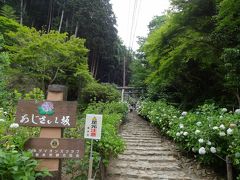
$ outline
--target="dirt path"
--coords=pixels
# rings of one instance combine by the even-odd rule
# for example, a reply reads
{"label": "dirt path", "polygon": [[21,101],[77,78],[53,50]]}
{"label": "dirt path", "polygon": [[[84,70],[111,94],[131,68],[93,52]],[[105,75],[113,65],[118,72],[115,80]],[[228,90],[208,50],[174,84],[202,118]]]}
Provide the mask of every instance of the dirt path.
{"label": "dirt path", "polygon": [[176,150],[174,144],[168,141],[164,138],[160,136],[156,129],[150,126],[149,123],[140,117],[134,112],[128,114],[127,122],[123,126],[121,131],[121,135],[126,143],[127,147],[123,154],[119,155],[117,159],[112,160],[107,170],[108,177],[106,178],[109,180],[131,180],[135,179],[148,180],[158,180],[162,179],[175,180],[189,180],[218,179],[211,172],[207,174],[207,172],[202,176],[197,174],[192,167],[184,167],[181,159],[177,158],[179,154]]}

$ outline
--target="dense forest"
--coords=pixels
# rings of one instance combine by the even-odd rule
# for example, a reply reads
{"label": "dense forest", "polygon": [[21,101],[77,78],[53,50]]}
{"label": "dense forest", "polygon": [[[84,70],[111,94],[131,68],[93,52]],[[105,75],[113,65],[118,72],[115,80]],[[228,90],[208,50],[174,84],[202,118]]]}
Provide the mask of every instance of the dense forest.
{"label": "dense forest", "polygon": [[86,39],[85,46],[89,49],[88,60],[89,69],[94,77],[102,82],[106,82],[115,83],[122,86],[123,56],[128,54],[126,48],[122,43],[117,34],[116,23],[116,19],[112,9],[112,7],[108,0],[96,0],[92,1],[82,0],[45,0],[41,1],[23,0],[20,1],[16,0],[8,0],[6,1],[1,1],[0,8],[1,6],[1,15],[16,20],[21,24],[29,27],[33,27],[45,33],[49,33],[50,31],[67,32],[69,36],[75,35],[73,36]]}
{"label": "dense forest", "polygon": [[137,59],[132,67],[133,73],[132,83],[138,86],[143,86],[147,88],[149,98],[155,100],[163,98],[176,105],[179,105],[183,108],[192,108],[207,101],[210,102],[215,102],[231,109],[238,108],[240,105],[240,38],[239,34],[240,30],[240,10],[240,1],[230,0],[171,0],[171,9],[163,16],[156,16],[149,24],[149,34],[147,38],[142,38],[139,40],[141,47],[138,52]]}

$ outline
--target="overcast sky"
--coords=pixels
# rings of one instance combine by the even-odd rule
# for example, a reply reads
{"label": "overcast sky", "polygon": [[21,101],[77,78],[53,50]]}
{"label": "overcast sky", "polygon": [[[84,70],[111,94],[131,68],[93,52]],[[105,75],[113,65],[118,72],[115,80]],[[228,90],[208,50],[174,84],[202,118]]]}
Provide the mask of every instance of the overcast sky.
{"label": "overcast sky", "polygon": [[[164,14],[164,11],[168,9],[170,5],[170,4],[169,0],[137,0],[138,2],[139,16],[136,15],[135,17],[138,17],[137,26],[134,23],[134,27],[132,31],[132,35],[134,33],[134,29],[136,29],[135,34],[135,36],[133,40],[133,49],[136,50],[138,46],[136,42],[137,40],[136,36],[142,36],[146,37],[148,32],[148,28],[147,26],[152,19],[155,15],[160,15]],[[134,6],[134,1],[136,0],[113,0],[109,1],[112,3],[114,13],[115,13],[117,19],[117,23],[118,35],[120,36],[124,43],[127,47],[131,46],[131,43],[129,43],[130,39],[133,12]]]}

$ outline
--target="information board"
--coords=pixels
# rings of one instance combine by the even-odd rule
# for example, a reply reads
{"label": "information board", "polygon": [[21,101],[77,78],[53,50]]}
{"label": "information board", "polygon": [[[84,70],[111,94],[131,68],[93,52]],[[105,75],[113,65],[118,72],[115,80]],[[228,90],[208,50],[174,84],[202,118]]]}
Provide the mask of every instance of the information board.
{"label": "information board", "polygon": [[22,100],[18,102],[17,108],[16,119],[16,123],[17,123],[22,126],[29,126],[50,127],[60,127],[62,128],[75,127],[76,123],[77,102],[75,101],[45,101],[37,102],[32,100],[28,101],[24,100]]}
{"label": "information board", "polygon": [[102,115],[98,114],[87,114],[86,116],[85,129],[84,138],[89,139],[101,139],[102,122]]}

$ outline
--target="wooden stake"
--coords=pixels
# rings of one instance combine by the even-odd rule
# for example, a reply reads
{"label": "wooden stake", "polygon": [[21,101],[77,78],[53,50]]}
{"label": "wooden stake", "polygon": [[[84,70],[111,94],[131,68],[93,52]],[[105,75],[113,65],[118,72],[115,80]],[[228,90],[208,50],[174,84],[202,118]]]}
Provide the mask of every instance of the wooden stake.
{"label": "wooden stake", "polygon": [[227,180],[233,180],[232,168],[232,164],[230,159],[229,156],[226,156],[226,160],[227,172]]}
{"label": "wooden stake", "polygon": [[92,177],[92,173],[93,159],[93,139],[91,139],[91,146],[90,153],[89,164],[88,179],[89,180],[93,180]]}
{"label": "wooden stake", "polygon": [[[44,179],[47,180],[61,180],[61,160],[59,159],[42,159],[37,169],[37,170],[41,170],[45,168],[49,168],[48,169],[53,175],[53,177],[48,177]],[[49,85],[48,88],[47,100],[54,101],[62,101],[67,99],[67,88],[66,86],[58,85]],[[40,137],[43,138],[62,138],[63,136],[63,128],[41,128],[40,133]]]}

